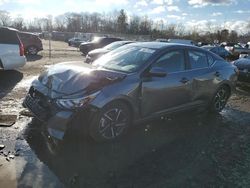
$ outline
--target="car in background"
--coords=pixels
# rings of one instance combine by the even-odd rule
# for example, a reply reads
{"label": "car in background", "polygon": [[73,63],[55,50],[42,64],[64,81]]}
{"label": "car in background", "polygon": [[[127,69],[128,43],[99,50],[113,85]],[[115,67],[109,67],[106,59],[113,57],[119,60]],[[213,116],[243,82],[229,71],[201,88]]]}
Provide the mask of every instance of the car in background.
{"label": "car in background", "polygon": [[180,39],[169,39],[159,38],[154,41],[159,42],[175,43],[180,44],[191,45],[195,45],[193,41],[192,40]]}
{"label": "car in background", "polygon": [[18,68],[24,66],[26,62],[26,58],[24,52],[24,47],[21,40],[19,38],[18,34],[18,30],[11,28],[4,27],[0,27],[0,68],[6,70],[10,70]]}
{"label": "car in background", "polygon": [[86,42],[86,40],[78,38],[74,38],[76,37],[69,39],[68,42],[69,47],[70,46],[77,47],[78,48],[81,43]]}
{"label": "car in background", "polygon": [[240,54],[239,55],[239,59],[242,58],[248,57],[250,55],[248,53],[244,52]]}
{"label": "car in background", "polygon": [[247,45],[247,47],[244,47],[237,43],[228,43],[226,44],[225,45],[225,49],[232,53],[233,56],[238,57],[239,57],[240,54],[245,53],[250,54],[250,49]]}
{"label": "car in background", "polygon": [[88,63],[90,63],[97,59],[99,57],[117,48],[130,43],[133,43],[133,41],[115,41],[117,42],[112,42],[112,43],[102,48],[99,48],[91,51],[87,54],[85,62]]}
{"label": "car in background", "polygon": [[159,38],[154,41],[158,42],[168,42],[168,39],[163,38]]}
{"label": "car in background", "polygon": [[113,42],[117,41],[121,41],[123,39],[112,37],[95,37],[92,41],[88,42],[85,42],[80,44],[79,49],[84,55],[87,55],[89,51],[99,48],[101,48]]}
{"label": "car in background", "polygon": [[77,129],[89,134],[95,141],[111,141],[117,139],[125,133],[131,125],[147,120],[182,111],[200,108],[209,109],[210,111],[218,113],[224,108],[230,95],[234,90],[237,78],[236,67],[226,61],[222,58],[209,51],[193,46],[168,43],[154,42],[142,42],[124,45],[98,58],[93,64],[88,64],[80,62],[71,62],[61,63],[51,67],[33,81],[28,93],[25,98],[23,105],[31,111],[38,119],[42,121],[51,138],[62,140],[66,131],[72,128],[72,121],[74,121]]}
{"label": "car in background", "polygon": [[19,30],[18,34],[24,46],[25,53],[31,55],[37,55],[38,52],[43,50],[43,45],[41,40],[38,35],[32,33],[24,32],[20,32]]}
{"label": "car in background", "polygon": [[228,58],[229,60],[232,56],[232,53],[228,51],[224,48],[220,46],[215,46],[205,45],[207,46],[203,46],[201,47],[212,52],[227,60]]}
{"label": "car in background", "polygon": [[237,60],[233,61],[233,64],[238,68],[239,72],[238,81],[241,82],[250,83],[250,56],[248,56],[250,55],[246,56]]}
{"label": "car in background", "polygon": [[168,39],[168,42],[171,43],[175,43],[189,45],[195,45],[195,44],[192,40],[180,39]]}

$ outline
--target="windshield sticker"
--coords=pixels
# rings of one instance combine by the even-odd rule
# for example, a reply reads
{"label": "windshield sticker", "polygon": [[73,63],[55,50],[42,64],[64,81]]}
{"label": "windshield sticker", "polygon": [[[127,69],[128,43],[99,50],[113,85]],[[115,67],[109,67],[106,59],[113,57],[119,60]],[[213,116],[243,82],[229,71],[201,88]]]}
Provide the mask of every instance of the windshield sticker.
{"label": "windshield sticker", "polygon": [[141,50],[140,48],[140,52],[150,53],[151,54],[155,52],[155,50],[150,49],[146,48],[142,48]]}

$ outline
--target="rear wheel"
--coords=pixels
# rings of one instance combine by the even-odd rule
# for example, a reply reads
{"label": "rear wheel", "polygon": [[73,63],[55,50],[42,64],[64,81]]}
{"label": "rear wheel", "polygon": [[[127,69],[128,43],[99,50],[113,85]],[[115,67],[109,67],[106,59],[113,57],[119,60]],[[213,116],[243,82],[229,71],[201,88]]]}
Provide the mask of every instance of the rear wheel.
{"label": "rear wheel", "polygon": [[131,122],[131,114],[127,105],[121,102],[115,102],[107,105],[103,108],[99,114],[93,117],[93,120],[91,124],[90,123],[90,128],[89,132],[91,137],[96,141],[100,142],[107,141],[111,141],[116,139],[122,136],[127,130]]}
{"label": "rear wheel", "polygon": [[38,49],[34,46],[30,46],[29,48],[28,46],[27,53],[31,55],[36,55],[38,53]]}
{"label": "rear wheel", "polygon": [[213,98],[213,99],[211,107],[211,111],[214,112],[218,112],[222,111],[226,104],[230,96],[230,89],[226,86],[221,86],[217,91]]}

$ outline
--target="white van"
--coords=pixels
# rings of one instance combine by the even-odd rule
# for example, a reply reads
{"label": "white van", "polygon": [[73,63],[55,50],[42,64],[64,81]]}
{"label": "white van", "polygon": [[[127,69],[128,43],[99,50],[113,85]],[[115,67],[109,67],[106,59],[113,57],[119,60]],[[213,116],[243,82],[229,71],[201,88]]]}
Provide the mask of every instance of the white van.
{"label": "white van", "polygon": [[18,31],[14,29],[5,27],[0,27],[0,69],[9,70],[15,69],[20,67],[24,66],[26,62],[26,58],[24,54],[24,48],[22,43],[17,33]]}

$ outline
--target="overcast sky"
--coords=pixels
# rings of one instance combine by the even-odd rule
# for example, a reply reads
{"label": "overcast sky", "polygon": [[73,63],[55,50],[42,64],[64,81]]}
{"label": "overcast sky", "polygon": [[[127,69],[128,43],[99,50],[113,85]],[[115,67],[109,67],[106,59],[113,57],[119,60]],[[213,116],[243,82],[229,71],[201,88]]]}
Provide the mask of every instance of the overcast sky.
{"label": "overcast sky", "polygon": [[225,26],[225,28],[237,30],[239,33],[247,31],[247,24],[250,20],[250,0],[136,0],[62,0],[0,0],[0,10],[5,10],[11,13],[11,16],[15,17],[19,15],[23,16],[27,20],[37,17],[44,17],[49,14],[54,16],[68,12],[99,12],[101,13],[116,10],[125,9],[128,15],[137,15],[141,16],[146,15],[154,20],[163,20],[167,23],[182,23],[188,27],[195,27],[202,28],[206,26],[208,22],[213,26]]}

